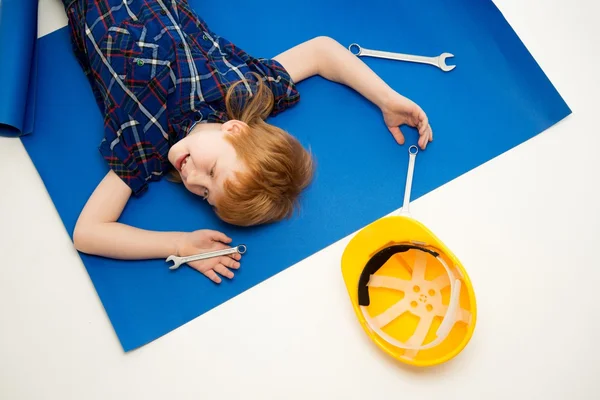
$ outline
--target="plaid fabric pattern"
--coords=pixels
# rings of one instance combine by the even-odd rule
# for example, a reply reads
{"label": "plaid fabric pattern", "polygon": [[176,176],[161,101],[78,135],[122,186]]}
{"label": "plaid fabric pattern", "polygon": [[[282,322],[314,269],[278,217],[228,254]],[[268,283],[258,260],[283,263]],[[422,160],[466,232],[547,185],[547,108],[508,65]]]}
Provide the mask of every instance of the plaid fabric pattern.
{"label": "plaid fabric pattern", "polygon": [[246,91],[252,92],[253,78],[249,73],[255,72],[269,85],[276,99],[272,116],[299,102],[299,94],[291,78],[283,66],[273,59],[255,58],[224,38],[211,31],[205,21],[196,14],[185,0],[62,0],[67,14],[71,40],[75,55],[90,83],[97,103],[104,118],[104,136],[99,145],[100,152],[112,170],[127,183],[136,196],[145,191],[149,181],[160,179],[171,167],[167,158],[169,148],[188,133],[195,123],[227,121],[224,99],[228,86],[242,79]]}

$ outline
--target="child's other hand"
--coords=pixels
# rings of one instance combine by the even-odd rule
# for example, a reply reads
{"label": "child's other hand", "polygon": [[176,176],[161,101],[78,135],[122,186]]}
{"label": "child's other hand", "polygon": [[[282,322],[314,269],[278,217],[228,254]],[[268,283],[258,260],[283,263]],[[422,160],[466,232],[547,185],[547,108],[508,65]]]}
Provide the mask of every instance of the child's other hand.
{"label": "child's other hand", "polygon": [[433,141],[433,133],[426,114],[419,106],[409,99],[395,92],[394,92],[385,103],[383,107],[381,108],[386,125],[393,136],[400,145],[404,145],[405,139],[403,134],[399,127],[401,125],[406,124],[417,129],[420,135],[418,142],[419,147],[424,150],[429,142]]}
{"label": "child's other hand", "polygon": [[[227,237],[223,233],[211,230],[198,230],[196,231],[183,233],[178,245],[178,256],[188,256],[215,250],[230,248],[227,244],[231,242],[231,238]],[[241,259],[241,254],[235,253],[234,254],[203,260],[191,262],[188,265],[200,272],[216,283],[221,283],[221,278],[219,275],[232,279],[234,275],[230,269],[238,269],[240,266],[239,260]]]}

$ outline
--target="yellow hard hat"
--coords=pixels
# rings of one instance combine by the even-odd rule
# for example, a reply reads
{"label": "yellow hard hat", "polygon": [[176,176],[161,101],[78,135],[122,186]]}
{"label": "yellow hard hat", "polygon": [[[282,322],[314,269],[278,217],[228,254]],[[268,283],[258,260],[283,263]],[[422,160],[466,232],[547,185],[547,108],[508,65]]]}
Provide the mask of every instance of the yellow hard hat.
{"label": "yellow hard hat", "polygon": [[476,320],[476,304],[474,290],[465,269],[453,253],[427,228],[409,215],[408,209],[415,156],[419,149],[411,145],[409,167],[402,215],[385,217],[372,223],[361,230],[353,237],[344,250],[341,261],[342,275],[356,315],[362,327],[372,340],[384,351],[401,362],[417,366],[430,366],[446,362],[462,351],[472,337]]}

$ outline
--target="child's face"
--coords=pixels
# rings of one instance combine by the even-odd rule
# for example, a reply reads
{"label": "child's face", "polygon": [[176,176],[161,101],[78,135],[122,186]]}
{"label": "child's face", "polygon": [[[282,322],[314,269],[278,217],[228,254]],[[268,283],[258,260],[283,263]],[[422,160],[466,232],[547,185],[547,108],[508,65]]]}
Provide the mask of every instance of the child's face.
{"label": "child's face", "polygon": [[183,183],[189,191],[206,199],[210,204],[214,206],[218,197],[222,196],[223,184],[227,178],[233,178],[234,172],[243,170],[243,164],[237,157],[235,149],[224,137],[239,128],[239,121],[229,121],[224,124],[198,124],[189,135],[172,146],[168,154],[168,158],[170,162],[180,174]]}

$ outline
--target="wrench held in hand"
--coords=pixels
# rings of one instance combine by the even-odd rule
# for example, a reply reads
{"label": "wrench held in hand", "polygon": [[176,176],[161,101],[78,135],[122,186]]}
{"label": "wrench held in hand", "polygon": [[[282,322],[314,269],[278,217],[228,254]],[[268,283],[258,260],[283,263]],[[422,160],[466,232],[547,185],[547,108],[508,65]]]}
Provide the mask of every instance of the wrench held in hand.
{"label": "wrench held in hand", "polygon": [[[428,57],[397,53],[367,49],[361,47],[360,45],[354,43],[349,46],[349,51],[356,56],[367,56],[388,59],[394,60],[414,62],[428,64],[435,66],[446,72],[453,70],[456,66],[446,64],[446,59],[450,57],[454,57],[454,55],[446,52],[436,57]],[[356,52],[352,50],[355,48]]]}
{"label": "wrench held in hand", "polygon": [[180,257],[173,255],[170,256],[165,260],[166,262],[173,261],[174,265],[170,266],[169,269],[174,270],[180,267],[180,265],[185,263],[217,257],[228,255],[236,253],[243,254],[246,252],[246,246],[242,244],[232,248],[226,249],[203,253],[198,254],[184,257]]}

